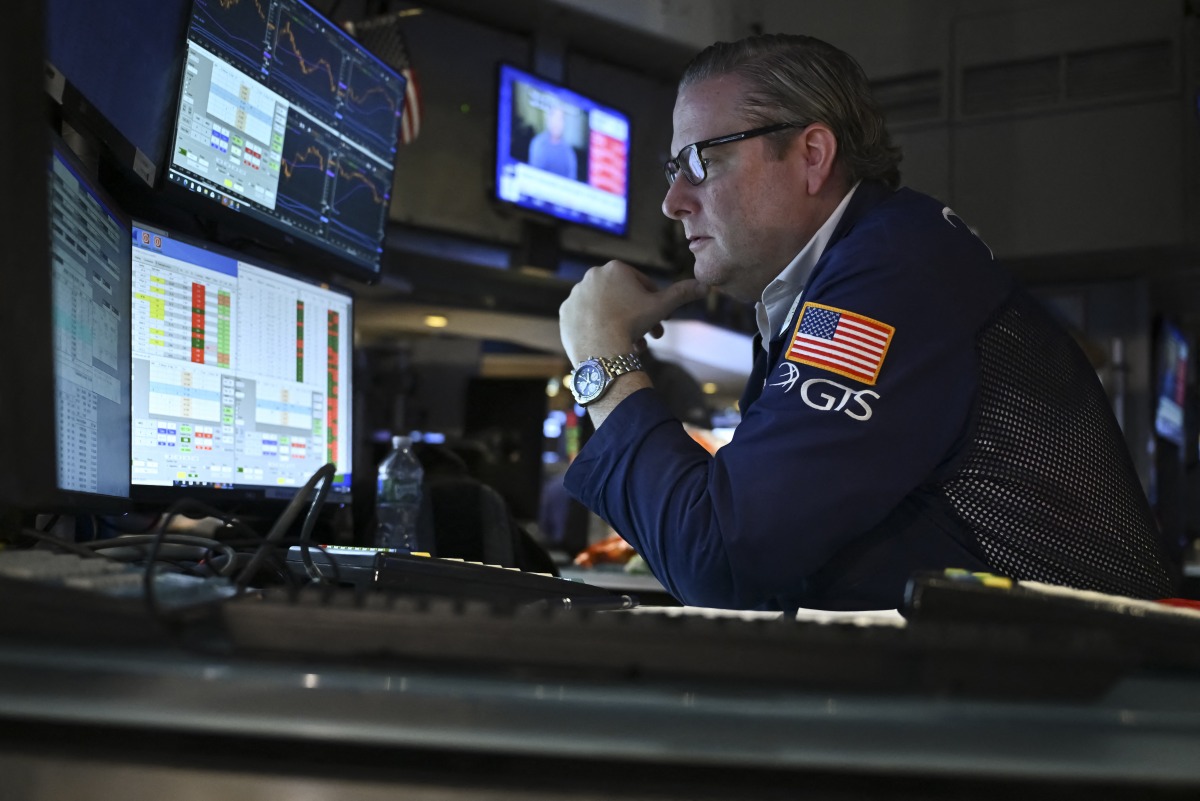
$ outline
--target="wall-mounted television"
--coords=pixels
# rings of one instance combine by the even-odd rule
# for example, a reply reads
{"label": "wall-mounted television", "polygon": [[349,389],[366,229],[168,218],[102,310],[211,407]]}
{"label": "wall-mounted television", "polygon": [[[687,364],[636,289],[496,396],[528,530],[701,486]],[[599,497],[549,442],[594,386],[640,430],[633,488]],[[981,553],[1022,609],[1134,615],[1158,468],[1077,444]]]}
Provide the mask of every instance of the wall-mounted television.
{"label": "wall-mounted television", "polygon": [[495,193],[499,200],[528,210],[617,235],[626,235],[628,212],[630,121],[628,115],[579,93],[508,64],[499,65],[495,162]]}

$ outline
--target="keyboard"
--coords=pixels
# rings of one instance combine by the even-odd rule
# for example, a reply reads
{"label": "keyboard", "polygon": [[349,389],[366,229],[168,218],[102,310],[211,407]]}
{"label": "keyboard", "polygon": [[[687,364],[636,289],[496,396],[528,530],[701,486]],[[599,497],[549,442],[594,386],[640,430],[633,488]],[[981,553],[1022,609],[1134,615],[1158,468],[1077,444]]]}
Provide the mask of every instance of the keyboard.
{"label": "keyboard", "polygon": [[157,572],[154,577],[157,612],[146,603],[144,588],[145,568],[102,557],[84,557],[44,550],[0,550],[0,635],[37,640],[92,645],[139,645],[163,643],[165,638],[166,614],[184,622],[195,619],[194,610],[204,610],[234,597],[234,588],[226,578],[204,578],[169,572]]}
{"label": "keyboard", "polygon": [[[544,573],[527,572],[516,568],[452,558],[435,558],[428,555],[360,547],[326,546],[323,552],[310,547],[314,575],[309,576],[308,568],[303,565],[300,546],[291,546],[286,559],[293,575],[325,579],[340,585],[387,591],[391,593],[483,601],[499,606],[515,606],[538,604],[578,609],[628,609],[637,605],[637,598],[631,595]],[[337,560],[336,570],[331,566],[330,559]]]}
{"label": "keyboard", "polygon": [[482,601],[497,606],[515,607],[534,604],[573,610],[605,610],[628,609],[637,605],[637,599],[631,595],[544,573],[525,572],[518,569],[455,559],[441,559],[405,554],[382,555],[377,567],[376,588],[388,592]]}
{"label": "keyboard", "polygon": [[554,680],[572,676],[613,682],[662,680],[701,687],[713,682],[826,691],[891,692],[974,697],[1089,699],[1101,696],[1136,663],[1131,654],[1119,652],[1106,637],[999,625],[941,624],[907,625],[801,621],[788,618],[742,620],[728,615],[679,614],[678,610],[584,611],[542,605],[504,608],[485,603],[311,586],[297,591],[275,591],[221,605],[219,626],[234,652],[274,659],[330,660],[356,665],[441,666],[445,669]]}
{"label": "keyboard", "polygon": [[[1081,701],[1099,698],[1125,676],[1146,666],[1137,650],[1102,628],[1026,623],[994,616],[967,620],[912,616],[904,626],[834,618],[825,621],[688,614],[677,609],[599,610],[588,603],[563,603],[588,591],[563,579],[414,556],[381,559],[381,574],[393,573],[390,589],[312,584],[298,588],[277,587],[234,596],[198,595],[196,602],[152,613],[136,591],[115,591],[99,582],[68,582],[46,574],[77,572],[43,566],[30,574],[0,570],[0,637],[113,647],[185,647],[229,658],[408,669],[416,667],[550,682],[575,677],[608,683],[665,681],[676,687],[777,686],[816,692],[905,693],[932,696]],[[532,581],[537,593],[498,600],[490,579],[504,575],[518,589]],[[413,591],[421,581],[456,582],[472,590],[434,593]],[[119,572],[92,562],[53,555],[63,565],[87,562],[81,573]]]}
{"label": "keyboard", "polygon": [[955,569],[918,575],[909,582],[903,612],[914,623],[964,623],[1036,626],[1042,629],[1087,632],[1110,638],[1119,649],[1138,654],[1139,663],[1149,667],[1200,669],[1200,605],[1179,599],[1177,605],[1026,581],[1016,581],[1000,576]]}
{"label": "keyboard", "polygon": [[[145,568],[128,563],[101,557],[89,557],[43,550],[0,551],[0,578],[35,583],[79,592],[116,598],[141,599],[144,593]],[[166,607],[186,606],[233,596],[234,589],[228,580],[217,578],[202,578],[179,573],[159,571],[154,578],[157,600]]]}

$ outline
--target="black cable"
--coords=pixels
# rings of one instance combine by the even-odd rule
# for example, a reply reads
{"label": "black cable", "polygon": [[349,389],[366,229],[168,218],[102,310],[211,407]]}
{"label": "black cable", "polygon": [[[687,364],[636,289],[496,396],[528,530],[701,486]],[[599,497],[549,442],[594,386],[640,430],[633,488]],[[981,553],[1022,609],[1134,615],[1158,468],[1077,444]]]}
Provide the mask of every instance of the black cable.
{"label": "black cable", "polygon": [[[311,533],[320,505],[328,493],[331,480],[336,472],[335,464],[327,463],[317,470],[293,498],[277,519],[275,523],[249,562],[234,581],[237,591],[242,591],[266,558],[271,548],[279,543],[294,521],[304,503],[312,495],[309,511],[302,528],[301,539],[304,540]],[[314,488],[319,485],[319,489],[314,493]]]}
{"label": "black cable", "polygon": [[26,528],[22,528],[19,534],[23,537],[45,543],[86,558],[110,558],[96,553],[82,545],[65,541],[42,531]]}
{"label": "black cable", "polygon": [[[177,533],[168,533],[159,542],[160,549],[162,544],[173,544],[203,547],[209,552],[220,551],[226,558],[226,565],[217,571],[218,575],[226,576],[233,571],[237,555],[236,551],[230,545],[208,537]],[[87,543],[84,547],[94,551],[98,551],[122,547],[136,547],[149,544],[157,539],[159,535],[129,535],[111,539]]]}
{"label": "black cable", "polygon": [[[256,541],[261,541],[262,537],[248,525],[240,520],[234,515],[226,513],[201,501],[186,498],[180,500],[175,506],[179,508],[176,513],[194,519],[208,517],[220,520],[224,525],[225,529],[242,533],[251,537]],[[214,540],[220,532],[213,532]]]}
{"label": "black cable", "polygon": [[315,543],[301,542],[300,546],[302,559],[308,575],[313,581],[320,582],[327,580],[317,565],[313,561],[309,552],[309,547],[316,547],[328,561],[332,574],[329,581],[335,585],[341,585],[341,573],[340,566],[336,558],[329,552],[325,546]]}
{"label": "black cable", "polygon": [[170,507],[161,519],[156,533],[152,536],[149,552],[146,559],[146,568],[143,574],[143,596],[149,615],[165,627],[169,627],[170,621],[158,598],[157,592],[155,567],[158,560],[158,554],[166,534],[167,527],[172,519],[184,509],[204,506],[189,499],[182,499]]}
{"label": "black cable", "polygon": [[[323,483],[321,488],[322,492],[319,496],[314,498],[301,530],[299,540],[302,562],[310,579],[318,581],[323,580],[323,575],[313,562],[309,550],[309,540],[319,514],[320,506],[328,492],[329,484],[328,480]],[[331,562],[333,566],[335,576],[340,576],[336,563],[332,556],[322,547],[322,551]]]}
{"label": "black cable", "polygon": [[[314,498],[310,506],[300,533],[299,540],[302,561],[310,578],[318,581],[322,579],[322,575],[313,562],[309,550],[309,540],[319,514],[320,507],[329,491],[329,482],[333,475],[333,471],[321,484],[320,491]],[[335,471],[334,465],[330,464],[325,466]],[[335,562],[334,562],[335,575],[339,574]],[[332,560],[331,556],[325,551],[326,556]]]}

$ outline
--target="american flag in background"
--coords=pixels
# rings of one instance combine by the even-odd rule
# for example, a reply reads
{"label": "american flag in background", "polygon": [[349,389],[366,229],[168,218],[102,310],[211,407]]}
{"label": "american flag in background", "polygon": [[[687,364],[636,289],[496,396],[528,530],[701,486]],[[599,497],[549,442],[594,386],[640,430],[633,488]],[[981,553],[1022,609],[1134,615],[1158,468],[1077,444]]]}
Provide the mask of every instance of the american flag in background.
{"label": "american flag in background", "polygon": [[358,22],[347,22],[344,28],[365,47],[402,75],[406,79],[405,98],[399,137],[402,144],[408,144],[415,140],[419,134],[421,121],[421,102],[417,79],[410,60],[408,47],[402,29],[402,19],[418,14],[420,10],[396,12]]}
{"label": "american flag in background", "polygon": [[893,327],[872,319],[840,309],[813,303],[805,303],[786,357],[790,361],[813,366],[845,376],[870,385],[875,384],[894,331]]}

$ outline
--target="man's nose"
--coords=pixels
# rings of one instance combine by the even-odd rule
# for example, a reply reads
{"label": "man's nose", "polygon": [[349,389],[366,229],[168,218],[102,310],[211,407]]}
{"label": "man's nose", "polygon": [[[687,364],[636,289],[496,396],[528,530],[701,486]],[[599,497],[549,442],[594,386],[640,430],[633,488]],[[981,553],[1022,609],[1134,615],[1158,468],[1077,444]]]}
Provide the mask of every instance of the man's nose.
{"label": "man's nose", "polygon": [[680,220],[695,210],[695,188],[684,175],[680,173],[669,187],[662,203],[662,210],[665,216],[672,219]]}

